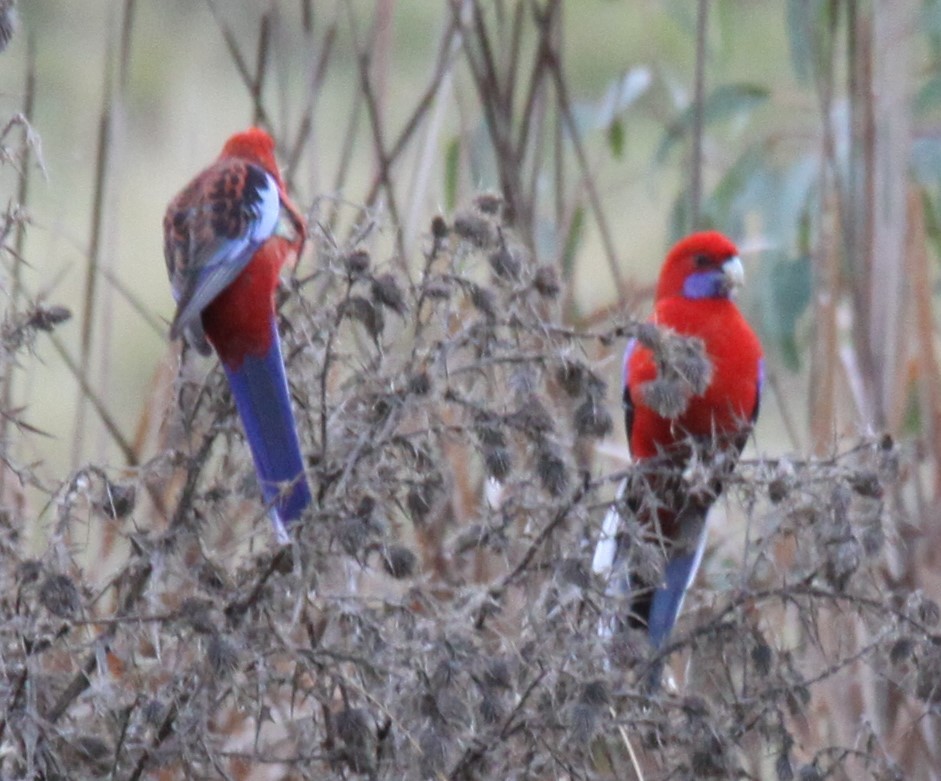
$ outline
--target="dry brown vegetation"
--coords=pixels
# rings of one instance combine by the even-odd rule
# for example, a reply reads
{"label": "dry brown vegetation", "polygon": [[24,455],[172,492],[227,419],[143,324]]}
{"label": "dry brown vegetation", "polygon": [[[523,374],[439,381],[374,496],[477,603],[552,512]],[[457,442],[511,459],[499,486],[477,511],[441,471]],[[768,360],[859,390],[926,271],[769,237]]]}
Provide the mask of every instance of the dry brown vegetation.
{"label": "dry brown vegetation", "polygon": [[[21,112],[0,129],[1,158],[20,186],[0,218],[0,239],[9,303],[1,331],[4,463],[0,525],[0,774],[3,778],[752,779],[933,779],[941,772],[938,517],[941,401],[935,330],[933,190],[915,184],[906,157],[921,131],[905,108],[876,106],[876,95],[911,93],[911,72],[878,52],[913,31],[860,2],[803,3],[824,25],[806,31],[810,92],[827,118],[839,94],[854,117],[841,158],[830,121],[821,121],[819,182],[796,243],[809,254],[812,279],[809,399],[797,398],[774,350],[763,414],[788,426],[797,454],[745,458],[728,484],[722,510],[736,532],[720,536],[671,642],[657,659],[641,635],[597,636],[605,588],[590,572],[601,520],[629,467],[613,465],[598,443],[621,438],[612,360],[638,325],[626,312],[645,292],[623,273],[596,162],[603,153],[583,137],[561,54],[566,31],[562,2],[453,2],[444,8],[439,54],[401,127],[388,126],[381,68],[392,2],[357,16],[349,5],[317,24],[312,1],[301,5],[300,24],[308,49],[309,98],[281,125],[271,96],[280,4],[262,14],[251,44],[224,4],[210,4],[256,120],[274,132],[291,181],[298,184],[317,118],[317,89],[333,74],[339,39],[354,48],[358,84],[330,191],[310,204],[310,248],[280,292],[280,323],[294,402],[316,502],[289,547],[275,548],[225,380],[216,364],[175,348],[157,372],[134,436],[123,431],[89,374],[103,271],[96,267],[114,117],[103,109],[84,305],[71,324],[65,308],[29,295],[21,282],[30,176],[41,157],[41,127],[31,127],[32,79]],[[23,459],[16,443],[42,437],[16,402],[16,379],[44,339],[72,369],[85,406],[75,427],[106,432],[123,465],[85,464],[55,481]],[[698,173],[677,207],[691,225],[717,218],[700,178],[707,111],[702,77],[687,119],[673,125]],[[585,313],[578,305],[574,279],[590,229],[619,307]],[[454,81],[461,83],[462,130],[440,156],[422,154]],[[126,2],[114,56],[116,102],[131,55],[135,3]],[[372,183],[357,198],[339,197],[357,155],[373,164]],[[472,158],[484,147],[493,163],[495,190],[475,193]],[[427,176],[445,166],[445,210],[426,210]],[[699,3],[697,74],[707,73],[707,2]],[[662,661],[675,682],[651,693],[645,681]],[[59,335],[76,322],[81,334],[77,359]],[[610,154],[631,124],[607,131]]]}

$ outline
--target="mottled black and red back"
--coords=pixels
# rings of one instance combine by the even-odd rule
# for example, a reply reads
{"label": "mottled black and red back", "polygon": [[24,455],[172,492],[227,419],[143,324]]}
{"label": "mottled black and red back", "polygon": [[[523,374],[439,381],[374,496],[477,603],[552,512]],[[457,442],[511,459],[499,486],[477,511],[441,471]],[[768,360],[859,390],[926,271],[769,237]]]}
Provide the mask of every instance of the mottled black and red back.
{"label": "mottled black and red back", "polygon": [[202,172],[169,204],[164,221],[166,262],[178,308],[171,330],[171,338],[188,332],[197,346],[202,347],[200,318],[204,310],[246,267],[258,249],[274,234],[281,212],[281,200],[276,180],[258,165],[241,159],[220,159]]}

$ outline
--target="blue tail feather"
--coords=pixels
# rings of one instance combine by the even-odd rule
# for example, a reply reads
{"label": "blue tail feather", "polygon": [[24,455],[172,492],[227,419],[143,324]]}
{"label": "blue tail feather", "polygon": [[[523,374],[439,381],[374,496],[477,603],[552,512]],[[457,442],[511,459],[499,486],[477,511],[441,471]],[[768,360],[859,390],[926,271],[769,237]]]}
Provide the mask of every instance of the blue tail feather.
{"label": "blue tail feather", "polygon": [[701,549],[672,556],[666,565],[663,581],[653,594],[648,621],[648,633],[653,646],[660,649],[672,630],[681,609],[685,594],[694,577],[699,565],[702,553]]}
{"label": "blue tail feather", "polygon": [[225,368],[252,454],[266,504],[273,509],[273,521],[279,533],[299,517],[311,501],[311,494],[305,474],[294,416],[292,411],[277,328],[272,320],[272,343],[267,353],[261,357],[247,356],[237,369]]}

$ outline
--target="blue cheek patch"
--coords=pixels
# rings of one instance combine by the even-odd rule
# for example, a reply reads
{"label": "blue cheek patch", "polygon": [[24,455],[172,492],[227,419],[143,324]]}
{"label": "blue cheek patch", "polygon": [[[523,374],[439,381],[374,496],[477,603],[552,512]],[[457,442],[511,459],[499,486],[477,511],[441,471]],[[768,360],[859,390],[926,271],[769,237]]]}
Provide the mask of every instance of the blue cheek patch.
{"label": "blue cheek patch", "polygon": [[693,273],[686,278],[683,285],[683,296],[690,299],[728,298],[728,290],[723,272],[717,269]]}

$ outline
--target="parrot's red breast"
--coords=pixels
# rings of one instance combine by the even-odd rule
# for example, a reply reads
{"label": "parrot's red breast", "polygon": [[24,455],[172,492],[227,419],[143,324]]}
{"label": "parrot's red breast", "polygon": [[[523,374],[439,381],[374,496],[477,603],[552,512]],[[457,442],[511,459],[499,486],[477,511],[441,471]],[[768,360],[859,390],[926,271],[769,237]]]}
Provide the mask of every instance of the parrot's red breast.
{"label": "parrot's red breast", "polygon": [[684,413],[673,419],[665,418],[645,403],[639,389],[657,376],[656,360],[651,350],[639,344],[630,349],[626,358],[625,375],[628,401],[632,407],[628,433],[630,448],[635,458],[650,458],[669,451],[688,437],[702,438],[746,432],[757,414],[761,379],[762,348],[757,337],[730,296],[740,270],[736,246],[719,232],[703,232],[686,238],[675,246],[664,263],[657,287],[652,322],[681,334],[700,338],[712,368],[711,380],[704,393],[692,396]]}

